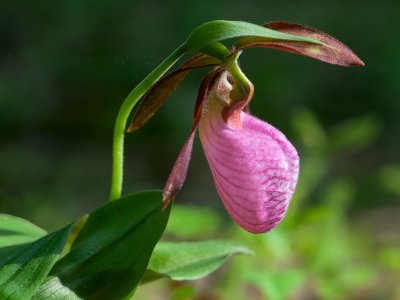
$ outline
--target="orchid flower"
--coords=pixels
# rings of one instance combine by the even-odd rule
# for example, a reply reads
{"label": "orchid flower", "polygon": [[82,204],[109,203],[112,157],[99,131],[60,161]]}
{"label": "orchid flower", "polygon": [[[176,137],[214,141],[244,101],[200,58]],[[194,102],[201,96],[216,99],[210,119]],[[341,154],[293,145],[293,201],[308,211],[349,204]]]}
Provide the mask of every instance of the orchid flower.
{"label": "orchid flower", "polygon": [[[272,126],[241,110],[248,104],[252,93],[252,85],[249,86],[249,99],[244,101],[236,101],[230,96],[233,94],[232,75],[225,71],[214,74],[212,82],[207,81],[208,85],[208,90],[202,105],[201,116],[198,122],[201,143],[210,167],[218,193],[226,209],[234,221],[245,230],[254,233],[260,233],[268,231],[275,227],[284,216],[296,185],[299,169],[299,160],[296,150],[281,132]],[[194,137],[194,129],[190,135],[181,152],[164,189],[164,197],[166,201],[177,192],[182,185],[186,172]]]}
{"label": "orchid flower", "polygon": [[215,84],[205,103],[206,108],[200,122],[199,130],[202,145],[213,175],[216,187],[225,207],[234,221],[247,231],[254,233],[259,233],[269,231],[278,224],[285,214],[296,185],[299,171],[299,160],[296,150],[281,132],[272,126],[243,111],[240,105],[235,107],[228,117],[224,119],[224,111],[229,105],[230,100],[229,95],[232,88],[227,79],[227,73],[224,73]]}
{"label": "orchid flower", "polygon": [[[299,175],[299,157],[296,150],[283,133],[271,125],[251,115],[247,110],[253,95],[253,85],[242,72],[238,64],[238,58],[242,50],[252,47],[264,47],[273,48],[307,56],[326,62],[346,66],[356,65],[362,66],[363,62],[346,46],[332,37],[317,30],[297,24],[277,22],[264,25],[268,28],[286,33],[312,38],[321,42],[321,45],[289,41],[278,41],[271,39],[248,37],[240,39],[237,45],[223,61],[204,55],[200,55],[189,61],[180,69],[162,79],[159,83],[148,95],[146,100],[153,98],[165,100],[178,85],[190,69],[207,66],[214,66],[213,70],[205,76],[201,84],[195,107],[194,120],[190,133],[176,161],[163,190],[164,208],[168,205],[182,187],[185,180],[190,159],[196,130],[198,126],[201,143],[211,171],[217,191],[226,209],[234,221],[242,228],[252,233],[262,233],[270,231],[283,219],[293,195]],[[157,109],[160,104],[156,103],[156,109],[150,100],[139,111],[139,118],[134,119],[130,129],[134,130],[142,125]]]}

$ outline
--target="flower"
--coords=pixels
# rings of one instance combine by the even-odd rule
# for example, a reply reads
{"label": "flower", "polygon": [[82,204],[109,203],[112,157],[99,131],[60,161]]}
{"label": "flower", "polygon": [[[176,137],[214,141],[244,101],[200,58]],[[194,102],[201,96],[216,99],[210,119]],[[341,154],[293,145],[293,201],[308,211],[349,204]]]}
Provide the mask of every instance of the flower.
{"label": "flower", "polygon": [[164,189],[164,202],[167,204],[183,185],[189,163],[195,130],[198,123],[201,142],[213,176],[218,193],[226,209],[234,221],[245,230],[254,233],[261,233],[269,231],[277,225],[285,215],[296,185],[299,171],[299,160],[296,150],[281,132],[272,126],[243,111],[252,95],[252,85],[246,101],[236,101],[232,98],[235,86],[230,83],[232,79],[227,71],[211,72],[203,82],[198,100],[194,124],[191,132],[176,162]]}
{"label": "flower", "polygon": [[284,217],[296,185],[299,171],[299,160],[296,150],[281,132],[272,126],[243,111],[239,108],[241,126],[236,128],[223,119],[223,109],[229,105],[229,94],[232,87],[226,78],[226,72],[209,95],[199,127],[200,139],[214,178],[216,187],[225,207],[234,221],[247,231],[254,233],[259,233],[268,231],[275,227]]}
{"label": "flower", "polygon": [[316,29],[299,24],[284,22],[271,22],[264,25],[267,29],[300,37],[312,38],[314,42],[267,38],[260,36],[246,36],[240,39],[230,53],[221,60],[221,55],[214,56],[216,50],[220,51],[221,45],[211,51],[196,55],[177,70],[163,77],[146,95],[141,102],[128,131],[133,131],[142,126],[159,108],[180,83],[190,69],[205,67],[216,67],[213,71],[206,76],[201,84],[195,108],[194,122],[190,133],[177,159],[163,190],[163,208],[167,206],[183,185],[189,164],[196,129],[199,128],[201,142],[213,176],[218,193],[232,219],[244,229],[253,233],[267,232],[276,226],[282,219],[286,212],[297,182],[299,170],[299,158],[295,149],[279,130],[249,114],[246,109],[253,94],[253,86],[240,69],[237,63],[237,58],[243,50],[255,47],[271,48],[306,56],[328,63],[344,66],[364,66],[364,62],[360,59],[344,44],[331,36]]}

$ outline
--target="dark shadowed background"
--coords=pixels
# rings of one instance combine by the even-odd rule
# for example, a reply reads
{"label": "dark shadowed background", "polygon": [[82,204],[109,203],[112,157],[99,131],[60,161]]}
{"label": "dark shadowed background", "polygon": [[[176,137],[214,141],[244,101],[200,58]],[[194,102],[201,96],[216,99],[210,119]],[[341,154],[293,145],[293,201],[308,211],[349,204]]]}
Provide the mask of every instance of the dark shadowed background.
{"label": "dark shadowed background", "polygon": [[[399,4],[395,1],[333,1],[323,4],[317,1],[176,1],[80,1],[76,0],[46,1],[15,1],[0,2],[0,212],[21,216],[48,230],[53,230],[95,208],[107,199],[109,193],[113,123],[121,103],[130,90],[174,49],[201,23],[215,19],[241,20],[261,24],[268,21],[291,21],[320,29],[343,41],[367,64],[364,68],[345,68],[274,50],[252,49],[241,55],[241,67],[255,85],[255,94],[251,107],[253,113],[283,131],[298,149],[302,160],[299,184],[288,218],[275,233],[254,237],[233,226],[219,200],[200,143],[196,141],[187,181],[175,202],[203,207],[220,221],[207,237],[194,230],[190,239],[224,237],[252,244],[255,238],[264,241],[254,245],[256,257],[236,258],[240,261],[253,261],[251,267],[246,263],[231,265],[213,281],[216,286],[201,282],[190,285],[198,299],[234,299],[228,295],[238,295],[234,289],[242,284],[246,295],[258,299],[344,299],[394,299],[399,296],[400,244],[400,142],[400,75]],[[206,71],[198,70],[192,72],[162,109],[147,125],[126,138],[125,193],[162,187],[191,126],[193,106],[200,80]],[[253,269],[257,261],[272,260],[280,263],[265,265],[258,273]],[[163,283],[153,287],[171,292],[184,288]],[[143,291],[142,299],[157,299],[157,292]],[[244,270],[250,275],[235,282],[235,273]],[[179,237],[179,228],[168,233]],[[344,243],[344,248],[336,249],[337,243]],[[224,44],[231,46],[235,42],[230,40]]]}

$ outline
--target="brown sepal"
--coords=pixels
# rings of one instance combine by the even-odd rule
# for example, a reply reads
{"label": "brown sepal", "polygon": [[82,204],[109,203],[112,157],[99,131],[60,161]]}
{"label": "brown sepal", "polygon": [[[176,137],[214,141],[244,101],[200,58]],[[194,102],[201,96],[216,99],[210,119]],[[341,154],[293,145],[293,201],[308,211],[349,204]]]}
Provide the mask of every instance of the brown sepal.
{"label": "brown sepal", "polygon": [[191,130],[190,134],[180,152],[176,160],[169,176],[166,182],[163,190],[162,209],[163,210],[167,207],[174,197],[179,191],[181,189],[186,178],[192,151],[193,146],[193,142],[195,135],[195,131]]}
{"label": "brown sepal", "polygon": [[216,59],[206,55],[198,55],[188,61],[179,69],[163,77],[141,98],[133,115],[133,119],[127,130],[128,132],[132,132],[143,126],[159,109],[162,105],[176,89],[186,76],[189,70],[202,67],[215,66],[220,62]]}
{"label": "brown sepal", "polygon": [[219,69],[218,69],[207,74],[203,79],[199,88],[198,94],[196,100],[194,112],[194,119],[192,127],[192,131],[193,130],[197,127],[198,123],[199,122],[202,115],[202,111],[204,103],[207,98],[209,92],[211,88],[214,84],[223,71]]}
{"label": "brown sepal", "polygon": [[315,29],[303,25],[286,22],[272,22],[264,24],[264,27],[277,31],[294,35],[306,37],[314,39],[323,43],[323,45],[316,44],[305,42],[287,41],[256,37],[246,37],[239,40],[237,46],[237,50],[239,50],[256,47],[272,48],[310,57],[319,60],[329,63],[344,66],[365,66],[364,62],[353,53],[348,47],[338,40],[327,34]]}
{"label": "brown sepal", "polygon": [[162,209],[164,210],[169,204],[182,187],[186,177],[191,155],[196,128],[201,118],[203,105],[213,84],[221,73],[220,69],[209,73],[205,76],[200,86],[196,102],[194,114],[194,121],[189,136],[185,142],[175,162],[171,172],[167,180],[163,190],[163,204]]}

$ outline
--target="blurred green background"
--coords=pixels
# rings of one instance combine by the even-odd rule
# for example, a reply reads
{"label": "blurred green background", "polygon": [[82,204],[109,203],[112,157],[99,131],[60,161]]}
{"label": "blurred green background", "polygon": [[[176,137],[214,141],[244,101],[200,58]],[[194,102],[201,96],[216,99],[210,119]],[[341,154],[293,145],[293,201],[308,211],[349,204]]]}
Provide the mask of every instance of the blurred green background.
{"label": "blurred green background", "polygon": [[[302,23],[329,33],[351,47],[367,63],[364,68],[344,68],[273,50],[259,49],[248,50],[241,57],[242,68],[255,85],[255,94],[251,108],[253,113],[283,131],[297,148],[301,157],[301,172],[298,187],[286,219],[272,233],[256,236],[247,234],[232,223],[217,196],[200,143],[196,142],[186,184],[176,200],[166,238],[179,240],[232,239],[251,248],[256,256],[235,257],[213,276],[196,282],[172,283],[166,281],[145,285],[138,293],[137,299],[400,299],[400,142],[400,79],[399,1],[333,1],[322,4],[318,1],[197,1],[79,1],[75,0],[43,1],[1,1],[0,11],[0,212],[21,216],[48,230],[53,230],[95,208],[107,199],[110,180],[112,129],[119,106],[132,88],[182,42],[192,29],[201,23],[215,19],[241,20],[261,24],[267,21],[280,20]],[[126,139],[125,192],[162,188],[174,161],[190,129],[194,102],[203,71],[193,71],[162,109],[146,126]],[[226,41],[228,47],[235,41]]]}

